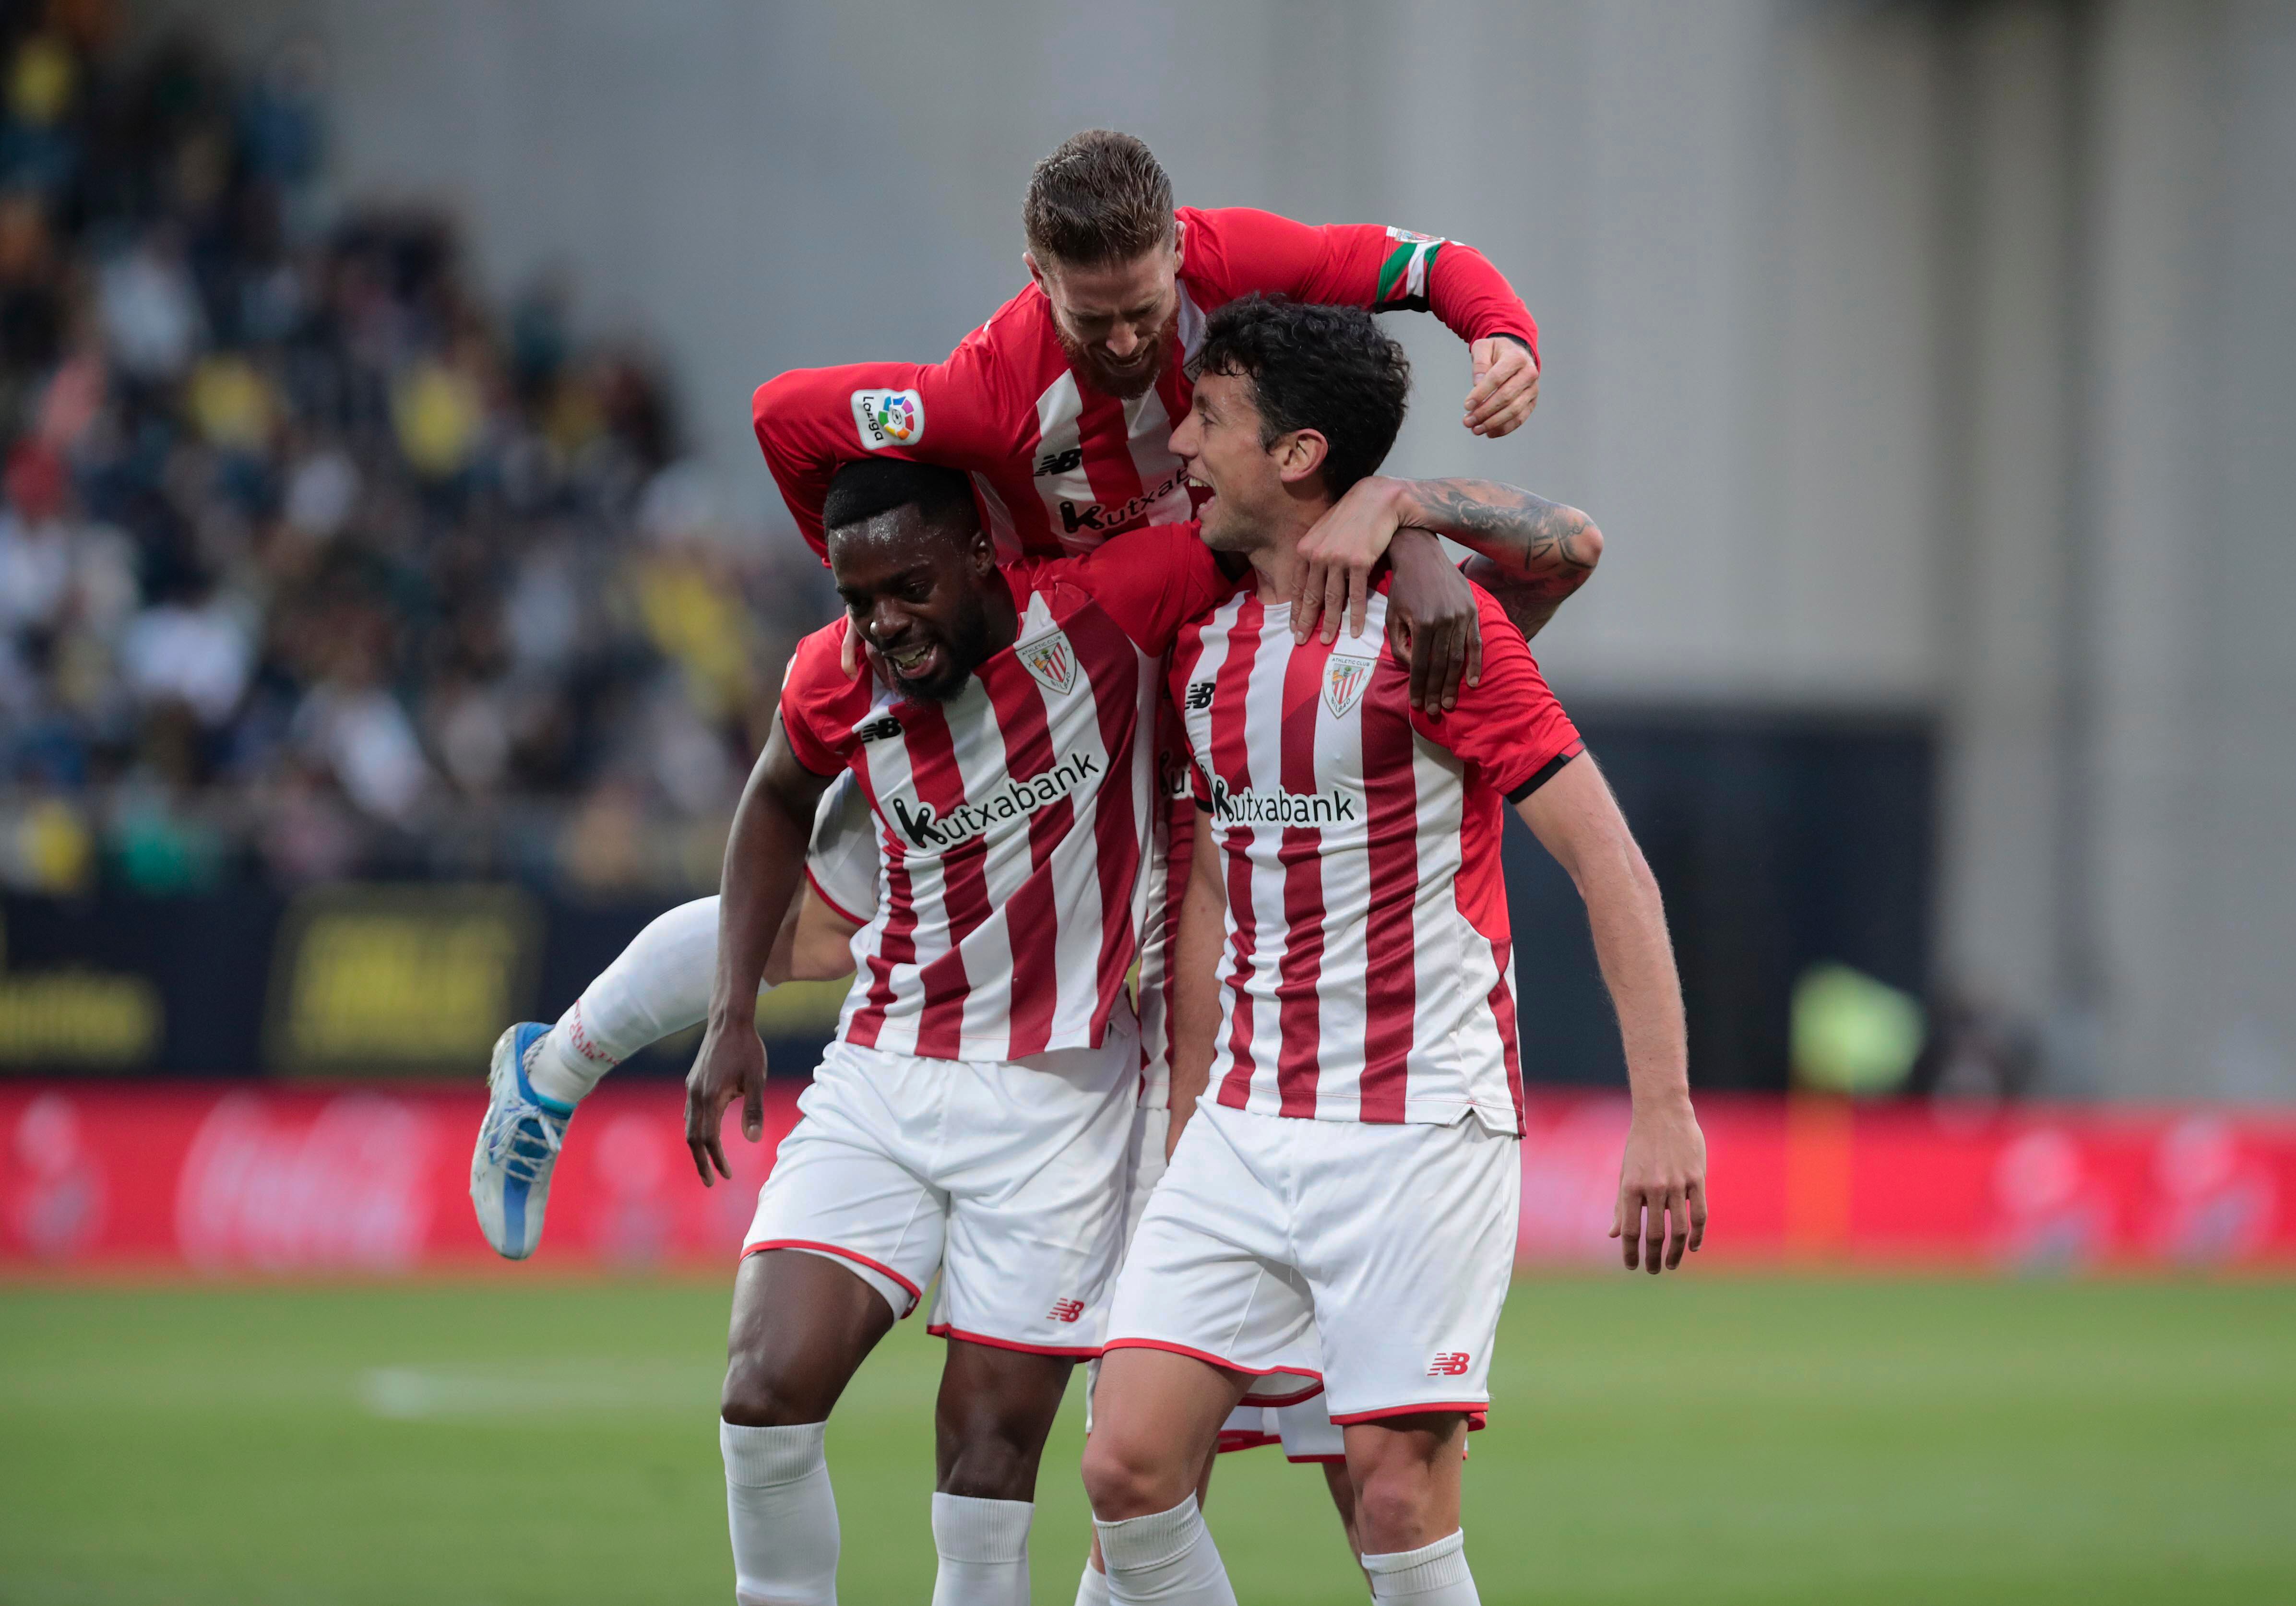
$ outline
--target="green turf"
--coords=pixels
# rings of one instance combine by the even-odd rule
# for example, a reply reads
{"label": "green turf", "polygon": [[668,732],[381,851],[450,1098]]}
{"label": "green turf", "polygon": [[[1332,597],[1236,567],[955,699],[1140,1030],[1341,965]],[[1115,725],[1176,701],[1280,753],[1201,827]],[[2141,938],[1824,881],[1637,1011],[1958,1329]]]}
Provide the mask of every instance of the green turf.
{"label": "green turf", "polygon": [[[1623,1277],[1520,1285],[1502,1342],[1495,1426],[1474,1439],[1465,1527],[1486,1602],[2268,1602],[2296,1600],[2296,1285],[2259,1283],[1798,1281],[1707,1276],[1655,1284]],[[712,1409],[726,1296],[720,1286],[548,1282],[510,1271],[482,1283],[348,1288],[0,1288],[0,1601],[14,1602],[410,1603],[725,1601],[732,1597]],[[922,1606],[931,1591],[929,1413],[939,1348],[909,1323],[864,1372],[829,1438],[845,1532],[842,1599]],[[1226,1459],[1211,1516],[1245,1603],[1361,1600],[1316,1472],[1261,1451]],[[1068,1606],[1085,1537],[1074,1396],[1051,1451],[1036,1530],[1036,1601]]]}

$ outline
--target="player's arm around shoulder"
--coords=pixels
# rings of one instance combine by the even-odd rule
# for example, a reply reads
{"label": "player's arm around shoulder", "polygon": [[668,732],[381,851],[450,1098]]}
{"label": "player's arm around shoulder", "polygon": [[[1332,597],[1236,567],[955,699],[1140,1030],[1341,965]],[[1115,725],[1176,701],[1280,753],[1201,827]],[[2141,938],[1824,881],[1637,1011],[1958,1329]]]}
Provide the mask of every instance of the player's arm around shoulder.
{"label": "player's arm around shoulder", "polygon": [[1680,988],[1659,888],[1594,758],[1579,751],[1516,802],[1517,810],[1545,848],[1570,874],[1586,905],[1600,966],[1619,1020],[1628,1073],[1633,1109],[1611,1235],[1621,1239],[1623,1264],[1631,1271],[1639,1263],[1652,1274],[1679,1266],[1684,1251],[1701,1247],[1707,1218],[1705,1143],[1689,1097],[1685,1025]]}

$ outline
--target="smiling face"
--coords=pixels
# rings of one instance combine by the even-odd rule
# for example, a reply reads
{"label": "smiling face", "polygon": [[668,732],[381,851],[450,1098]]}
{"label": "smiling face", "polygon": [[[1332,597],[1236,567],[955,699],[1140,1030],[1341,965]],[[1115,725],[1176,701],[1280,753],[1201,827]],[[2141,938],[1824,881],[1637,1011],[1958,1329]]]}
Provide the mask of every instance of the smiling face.
{"label": "smiling face", "polygon": [[1171,361],[1177,338],[1179,244],[1177,238],[1126,261],[1084,266],[1029,254],[1023,259],[1050,303],[1056,331],[1068,356],[1094,389],[1120,398],[1137,397],[1152,389]]}
{"label": "smiling face", "polygon": [[928,523],[916,506],[905,504],[858,522],[828,530],[829,557],[837,588],[854,627],[881,658],[896,688],[906,695],[946,701],[962,692],[980,663],[1011,642],[1011,602],[997,576],[993,541],[977,527],[963,529]]}
{"label": "smiling face", "polygon": [[1170,446],[1190,483],[1212,492],[1198,510],[1203,542],[1215,551],[1249,553],[1269,542],[1290,523],[1324,454],[1324,438],[1313,430],[1287,432],[1269,442],[1263,439],[1264,423],[1251,379],[1241,374],[1205,372],[1196,381],[1192,408],[1171,436]]}

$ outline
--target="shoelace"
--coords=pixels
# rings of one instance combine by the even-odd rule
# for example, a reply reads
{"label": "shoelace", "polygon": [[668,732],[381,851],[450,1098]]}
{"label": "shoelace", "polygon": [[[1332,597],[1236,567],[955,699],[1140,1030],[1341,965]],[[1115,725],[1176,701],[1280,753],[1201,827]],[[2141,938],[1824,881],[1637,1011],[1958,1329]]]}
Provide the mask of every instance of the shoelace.
{"label": "shoelace", "polygon": [[[502,1107],[489,1150],[501,1160],[505,1174],[520,1181],[536,1182],[562,1145],[563,1126],[538,1106],[515,1095]],[[537,1136],[542,1140],[539,1145],[527,1140]]]}

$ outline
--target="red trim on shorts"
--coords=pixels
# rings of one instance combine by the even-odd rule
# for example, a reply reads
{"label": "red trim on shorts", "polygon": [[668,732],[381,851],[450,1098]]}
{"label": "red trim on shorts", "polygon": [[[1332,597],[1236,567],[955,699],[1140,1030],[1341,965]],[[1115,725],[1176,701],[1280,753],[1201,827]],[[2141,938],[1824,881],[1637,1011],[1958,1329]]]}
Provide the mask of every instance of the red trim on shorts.
{"label": "red trim on shorts", "polygon": [[1470,1430],[1481,1427],[1488,1408],[1488,1401],[1481,1402],[1432,1402],[1403,1404],[1368,1411],[1332,1415],[1332,1421],[1341,1427],[1403,1415],[1449,1412],[1464,1413],[1467,1415]]}
{"label": "red trim on shorts", "polygon": [[1253,1430],[1223,1430],[1218,1436],[1217,1454],[1228,1454],[1281,1443],[1281,1436]]}
{"label": "red trim on shorts", "polygon": [[804,870],[805,879],[821,903],[833,914],[849,923],[858,927],[869,925],[869,922],[846,909],[825,892],[808,864]]}
{"label": "red trim on shorts", "polygon": [[1346,1461],[1345,1454],[1334,1454],[1292,1455],[1287,1454],[1285,1460],[1295,1464],[1313,1463],[1323,1464],[1344,1464]]}
{"label": "red trim on shorts", "polygon": [[1051,1347],[988,1336],[956,1329],[946,1324],[929,1324],[926,1331],[930,1336],[950,1339],[1015,1352],[1062,1358],[1091,1360],[1100,1358],[1102,1349],[1093,1347]]}
{"label": "red trim on shorts", "polygon": [[1227,1371],[1253,1377],[1284,1376],[1310,1376],[1317,1379],[1313,1388],[1283,1396],[1259,1396],[1248,1391],[1239,1404],[1249,1406],[1275,1408],[1301,1402],[1323,1392],[1322,1374],[1300,1368],[1286,1367],[1257,1368],[1242,1365],[1212,1354],[1168,1341],[1141,1338],[1126,1338],[1109,1340],[1104,1350],[1136,1348],[1153,1349],[1181,1355]]}
{"label": "red trim on shorts", "polygon": [[870,1258],[837,1245],[812,1241],[775,1240],[759,1241],[744,1246],[740,1259],[745,1259],[760,1252],[777,1250],[798,1250],[840,1258],[859,1264],[892,1280],[910,1295],[910,1307],[902,1313],[903,1319],[914,1311],[922,1297],[921,1290],[914,1282],[889,1266]]}

